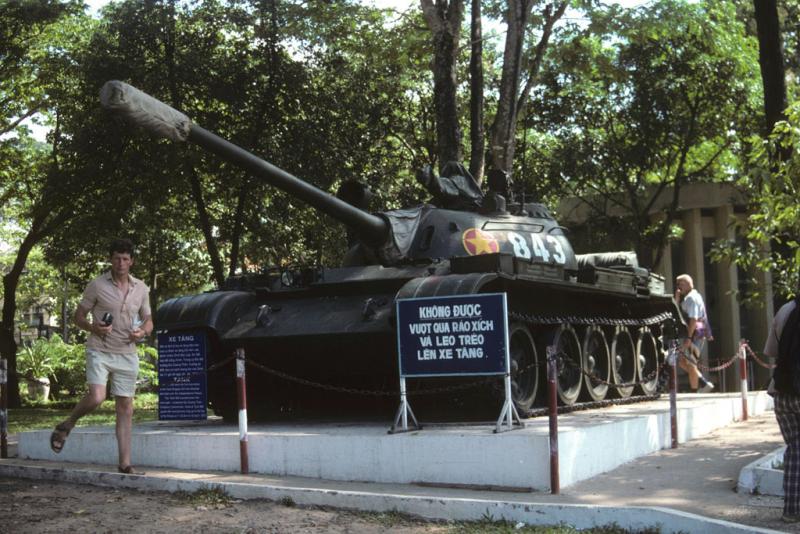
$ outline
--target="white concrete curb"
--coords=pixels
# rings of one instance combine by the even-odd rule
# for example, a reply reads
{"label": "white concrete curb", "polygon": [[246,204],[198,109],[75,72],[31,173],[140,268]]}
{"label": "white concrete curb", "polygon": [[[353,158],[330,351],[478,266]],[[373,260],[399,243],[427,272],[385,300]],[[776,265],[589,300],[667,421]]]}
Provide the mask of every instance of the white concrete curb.
{"label": "white concrete curb", "polygon": [[754,494],[780,496],[784,496],[783,487],[783,469],[774,469],[774,466],[782,462],[786,447],[784,446],[752,462],[743,468],[740,473],[737,485],[737,491]]}
{"label": "white concrete curb", "polygon": [[151,491],[180,491],[193,492],[205,489],[222,489],[233,498],[244,499],[262,498],[278,502],[287,501],[302,505],[315,505],[374,512],[399,512],[436,520],[480,520],[488,518],[532,525],[553,525],[566,524],[578,529],[604,526],[614,524],[622,528],[637,530],[657,527],[662,532],[676,532],[706,534],[743,533],[773,533],[777,531],[748,526],[659,507],[609,507],[584,505],[527,503],[480,499],[415,496],[301,487],[280,487],[267,484],[257,484],[199,479],[190,480],[158,475],[126,475],[108,472],[0,464],[0,476],[59,481]]}

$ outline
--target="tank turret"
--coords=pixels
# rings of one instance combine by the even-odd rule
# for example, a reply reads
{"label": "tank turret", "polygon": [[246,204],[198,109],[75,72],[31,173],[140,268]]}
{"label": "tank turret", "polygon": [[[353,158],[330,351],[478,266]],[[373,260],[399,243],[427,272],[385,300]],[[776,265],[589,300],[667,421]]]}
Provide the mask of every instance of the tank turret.
{"label": "tank turret", "polygon": [[[496,292],[506,293],[509,310],[509,335],[512,364],[512,395],[519,413],[526,414],[539,401],[544,379],[544,354],[554,346],[559,368],[558,390],[561,403],[574,404],[580,397],[590,401],[656,392],[657,372],[664,358],[666,324],[682,322],[673,297],[664,294],[664,279],[639,266],[634,253],[576,255],[563,229],[542,204],[507,202],[508,184],[501,172],[488,176],[489,191],[484,193],[460,163],[447,163],[439,176],[424,168],[417,177],[431,195],[432,203],[374,214],[364,210],[369,194],[360,186],[344,186],[335,197],[303,181],[193,123],[186,115],[120,81],[109,81],[101,90],[102,105],[156,134],[177,141],[189,141],[237,165],[347,225],[350,245],[342,267],[266,268],[257,273],[233,277],[216,291],[171,299],[158,308],[155,327],[163,332],[203,332],[207,339],[209,366],[224,360],[236,349],[242,349],[267,372],[254,381],[248,376],[248,406],[252,416],[313,412],[342,413],[347,407],[378,408],[390,415],[396,401],[385,393],[397,391],[398,375],[394,313],[396,299]],[[221,365],[208,374],[208,397],[214,409],[228,418],[236,414],[236,389],[232,370]],[[432,403],[441,406],[480,397],[473,389],[462,389]],[[364,400],[367,393],[389,401]],[[499,403],[497,387],[487,391]]]}

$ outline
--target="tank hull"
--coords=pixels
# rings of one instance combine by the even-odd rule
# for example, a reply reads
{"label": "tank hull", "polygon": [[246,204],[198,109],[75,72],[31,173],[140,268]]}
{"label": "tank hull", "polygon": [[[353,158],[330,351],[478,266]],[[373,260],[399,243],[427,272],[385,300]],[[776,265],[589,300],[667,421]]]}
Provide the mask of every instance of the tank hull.
{"label": "tank hull", "polygon": [[[537,354],[534,400],[520,409],[529,410],[541,403],[543,350],[566,324],[582,336],[591,327],[601,328],[609,339],[619,330],[629,330],[633,339],[642,328],[658,334],[661,323],[679,317],[673,300],[667,295],[646,294],[632,283],[629,291],[559,279],[560,273],[529,273],[530,264],[501,254],[475,262],[441,262],[435,266],[388,268],[377,266],[319,270],[304,287],[242,287],[169,300],[158,309],[157,326],[162,332],[203,331],[207,335],[209,367],[228,361],[207,374],[209,400],[215,412],[231,419],[236,413],[235,364],[229,359],[236,349],[244,349],[247,361],[248,411],[253,420],[281,417],[334,416],[349,414],[391,416],[399,401],[399,376],[396,344],[395,305],[397,298],[404,298],[506,292],[511,325],[523,325],[534,341]],[[422,379],[408,381],[416,409],[422,417],[444,414],[485,418],[500,410],[501,400],[496,381],[469,379]],[[444,390],[436,395],[424,393],[431,389]],[[635,362],[628,362],[628,368],[635,369]]]}

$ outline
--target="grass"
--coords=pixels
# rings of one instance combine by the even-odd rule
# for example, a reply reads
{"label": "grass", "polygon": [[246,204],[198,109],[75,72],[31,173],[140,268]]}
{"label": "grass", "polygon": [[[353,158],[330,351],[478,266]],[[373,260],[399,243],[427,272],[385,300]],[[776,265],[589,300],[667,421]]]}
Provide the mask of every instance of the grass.
{"label": "grass", "polygon": [[625,529],[614,524],[580,530],[566,525],[550,526],[537,526],[501,521],[493,521],[488,518],[480,521],[466,522],[453,525],[450,532],[457,534],[572,534],[659,534],[660,530],[656,528],[651,529],[635,530]]}
{"label": "grass", "polygon": [[[52,428],[67,417],[79,398],[51,402],[29,402],[21,408],[8,409],[8,432],[12,434],[32,430]],[[158,416],[157,404],[158,400],[157,394],[151,393],[143,393],[136,396],[134,400],[134,423],[138,423],[157,420]],[[113,425],[115,421],[114,400],[106,400],[92,413],[80,419],[78,426],[90,426]]]}
{"label": "grass", "polygon": [[178,492],[175,494],[178,499],[187,504],[196,508],[211,509],[221,509],[228,508],[239,501],[232,498],[221,488],[206,489],[198,490],[192,493],[184,492]]}
{"label": "grass", "polygon": [[[656,527],[641,529],[626,529],[616,524],[612,524],[585,529],[577,529],[568,525],[530,525],[494,519],[486,514],[483,519],[475,521],[435,521],[431,523],[441,525],[440,531],[449,534],[660,534],[660,529]],[[384,529],[411,527],[419,524],[420,520],[406,514],[395,511],[387,512],[350,512],[365,521],[377,523]]]}

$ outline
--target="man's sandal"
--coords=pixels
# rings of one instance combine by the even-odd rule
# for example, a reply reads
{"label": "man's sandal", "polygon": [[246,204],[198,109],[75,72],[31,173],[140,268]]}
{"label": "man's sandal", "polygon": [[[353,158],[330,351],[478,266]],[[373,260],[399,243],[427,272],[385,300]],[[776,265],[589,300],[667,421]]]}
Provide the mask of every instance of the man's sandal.
{"label": "man's sandal", "polygon": [[143,475],[146,473],[139,471],[135,470],[135,468],[131,465],[129,465],[124,467],[122,466],[118,466],[118,472],[122,474],[137,475]]}
{"label": "man's sandal", "polygon": [[62,422],[56,426],[50,437],[50,445],[53,452],[57,453],[61,452],[70,433],[72,428],[67,426],[66,424]]}

